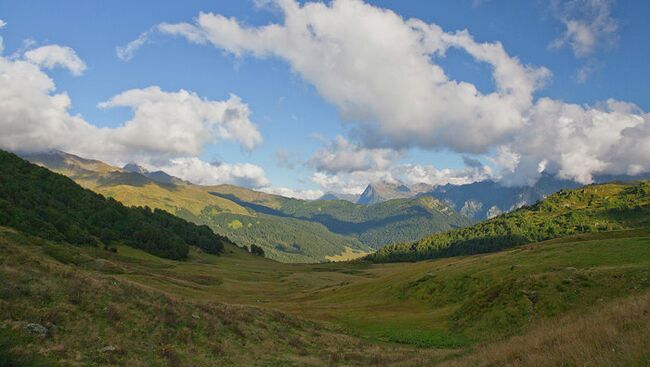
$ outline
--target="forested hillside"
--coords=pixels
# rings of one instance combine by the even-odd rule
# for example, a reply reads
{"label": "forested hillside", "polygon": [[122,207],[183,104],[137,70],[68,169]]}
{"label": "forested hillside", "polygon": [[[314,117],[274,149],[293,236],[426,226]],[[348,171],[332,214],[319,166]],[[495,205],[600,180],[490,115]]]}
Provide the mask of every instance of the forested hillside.
{"label": "forested hillside", "polygon": [[145,207],[129,208],[112,199],[107,199],[100,195],[81,187],[69,178],[30,163],[10,153],[0,151],[0,225],[12,227],[24,232],[58,242],[67,242],[72,244],[110,247],[115,244],[121,243],[144,250],[158,256],[173,259],[183,259],[187,257],[189,245],[196,246],[209,253],[220,253],[227,238],[215,234],[206,226],[195,225],[161,210]]}
{"label": "forested hillside", "polygon": [[650,184],[647,180],[630,183],[617,183],[586,186],[578,189],[561,191],[537,203],[477,224],[473,226],[432,235],[415,242],[390,245],[367,257],[367,259],[376,262],[411,261],[443,257],[496,251],[521,244],[539,241],[581,233],[607,231],[650,226]]}
{"label": "forested hillside", "polygon": [[432,233],[458,228],[472,224],[472,220],[455,212],[448,204],[428,196],[402,199],[395,199],[368,205],[355,204],[345,200],[324,200],[308,201],[278,197],[228,185],[210,187],[212,193],[235,202],[242,206],[258,212],[278,217],[288,217],[320,223],[330,231],[341,235],[354,237],[365,245],[378,248],[391,243],[417,240]]}
{"label": "forested hillside", "polygon": [[263,247],[267,257],[284,262],[320,262],[352,250],[359,255],[391,243],[417,240],[432,233],[448,230],[472,224],[470,220],[456,212],[444,202],[430,197],[391,200],[371,205],[360,205],[341,200],[331,201],[324,200],[310,201],[292,199],[231,185],[201,186],[175,179],[158,182],[138,172],[132,167],[131,171],[59,151],[22,155],[27,159],[71,178],[81,185],[105,196],[113,198],[128,206],[147,206],[164,210],[198,224],[206,224],[216,233],[226,236],[241,245],[255,244]]}
{"label": "forested hillside", "polygon": [[369,205],[354,204],[344,200],[330,201],[316,201],[308,202],[296,200],[288,200],[278,209],[281,213],[297,218],[305,219],[321,223],[333,232],[356,237],[363,243],[376,248],[380,248],[385,245],[397,242],[414,241],[430,234],[470,225],[472,221],[456,212],[448,205],[436,199],[426,196],[416,198],[402,199],[395,199]]}

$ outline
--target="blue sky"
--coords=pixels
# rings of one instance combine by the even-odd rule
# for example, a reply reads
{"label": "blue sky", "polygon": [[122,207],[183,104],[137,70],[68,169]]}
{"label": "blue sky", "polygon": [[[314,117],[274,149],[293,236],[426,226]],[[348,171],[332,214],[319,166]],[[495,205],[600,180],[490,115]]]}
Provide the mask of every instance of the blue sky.
{"label": "blue sky", "polygon": [[[562,175],[584,181],[585,173],[568,167],[555,152],[528,152],[499,137],[485,147],[464,149],[456,142],[422,142],[384,132],[382,122],[378,132],[389,137],[376,144],[358,132],[368,126],[375,127],[373,121],[360,123],[342,111],[342,106],[323,96],[324,86],[295,68],[295,61],[273,54],[277,49],[261,57],[252,51],[237,55],[230,49],[212,41],[196,44],[182,34],[172,35],[154,31],[128,61],[120,60],[115,51],[161,23],[193,23],[200,12],[233,17],[244,28],[284,22],[285,14],[276,5],[250,1],[116,2],[88,1],[5,1],[0,3],[0,17],[7,25],[0,30],[4,43],[4,57],[16,60],[22,51],[52,43],[72,48],[88,67],[77,77],[61,67],[46,71],[56,85],[56,93],[67,92],[71,101],[70,115],[81,114],[84,120],[98,127],[117,128],[133,117],[129,107],[97,108],[97,104],[128,90],[158,86],[165,92],[190,91],[207,100],[224,101],[231,93],[240,97],[250,110],[250,118],[264,140],[252,150],[245,149],[239,141],[223,139],[205,144],[199,158],[204,162],[249,163],[261,167],[268,181],[264,186],[297,189],[353,191],[376,178],[373,172],[392,171],[388,176],[404,180],[397,166],[434,167],[433,176],[420,180],[429,183],[443,183],[446,173],[459,181],[505,176],[496,156],[505,146],[519,156],[520,167],[530,157],[530,165],[544,165]],[[639,106],[635,114],[643,117],[650,108],[648,61],[650,57],[650,43],[645,39],[650,32],[650,3],[643,1],[595,1],[593,12],[582,12],[570,3],[555,1],[505,1],[407,1],[368,1],[368,5],[393,11],[405,20],[412,18],[440,26],[445,33],[467,29],[477,44],[500,42],[508,55],[522,64],[537,68],[546,67],[550,73],[543,86],[532,91],[533,101],[546,97],[569,104],[596,106],[600,102],[613,99]],[[481,94],[495,93],[493,65],[478,61],[464,49],[456,47],[432,58],[449,79],[473,84]],[[570,39],[558,47],[550,46],[567,32],[567,22],[575,21],[588,26],[603,20],[594,13],[606,10],[605,26],[614,24],[614,30],[600,31],[596,23],[593,29],[595,42],[586,53],[578,54]],[[317,151],[335,154],[337,135],[353,146],[351,150],[362,155],[367,167],[319,164],[314,156]],[[641,157],[631,158],[627,155],[616,162],[595,163],[590,173],[644,169]],[[485,164],[488,170],[468,170],[462,157],[473,157]],[[343,183],[327,186],[312,179],[318,171]],[[391,155],[390,163],[376,163],[375,157]],[[598,152],[580,159],[602,161]],[[580,69],[588,71],[584,81],[577,76]],[[454,172],[438,172],[446,168]]]}

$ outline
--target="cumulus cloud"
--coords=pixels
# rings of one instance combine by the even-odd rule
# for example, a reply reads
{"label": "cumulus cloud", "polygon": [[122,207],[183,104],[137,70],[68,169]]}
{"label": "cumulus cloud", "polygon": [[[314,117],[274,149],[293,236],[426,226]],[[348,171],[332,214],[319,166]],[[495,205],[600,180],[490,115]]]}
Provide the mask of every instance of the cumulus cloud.
{"label": "cumulus cloud", "polygon": [[582,66],[577,69],[575,77],[576,81],[578,84],[582,84],[586,83],[589,78],[596,70],[596,66],[593,62]]}
{"label": "cumulus cloud", "polygon": [[304,163],[299,157],[298,159],[297,153],[289,151],[288,149],[281,148],[276,151],[274,155],[278,166],[283,167],[290,169],[294,169]]}
{"label": "cumulus cloud", "polygon": [[490,167],[483,165],[478,161],[473,159],[465,162],[466,166],[460,169],[448,169],[450,168],[439,169],[431,165],[421,165],[409,164],[396,168],[405,178],[405,182],[412,185],[414,184],[423,183],[434,186],[449,184],[459,185],[466,184],[493,178],[492,171]]}
{"label": "cumulus cloud", "polygon": [[335,141],[315,153],[310,160],[310,164],[317,170],[311,177],[311,181],[320,186],[323,190],[351,194],[360,194],[369,183],[383,182],[394,183],[405,183],[409,185],[424,184],[430,185],[463,184],[484,180],[494,176],[490,167],[483,164],[477,159],[467,156],[463,157],[465,167],[458,169],[439,169],[431,165],[411,164],[398,164],[397,160],[402,157],[403,153],[384,148],[380,149],[368,149],[349,142],[339,136]]}
{"label": "cumulus cloud", "polygon": [[369,183],[376,182],[388,182],[393,183],[397,182],[390,171],[354,171],[356,172],[331,174],[324,172],[316,172],[310,177],[310,181],[316,184],[325,191],[330,192],[335,192],[352,195],[360,194],[366,187]]}
{"label": "cumulus cloud", "polygon": [[182,90],[175,92],[166,92],[157,87],[148,88],[127,90],[98,105],[99,108],[128,107],[133,110],[133,118],[117,129],[111,132],[114,141],[131,150],[143,151],[150,155],[193,156],[199,155],[204,145],[219,139],[227,139],[237,142],[247,149],[252,151],[262,140],[261,134],[249,119],[250,109],[235,94],[225,101],[212,101],[202,98],[195,93]]}
{"label": "cumulus cloud", "polygon": [[613,0],[579,0],[561,1],[555,0],[553,3],[553,11],[557,18],[563,23],[566,28],[563,34],[554,40],[550,46],[557,49],[567,46],[571,47],[573,52],[576,57],[583,57],[591,55],[599,48],[606,47],[612,44],[616,39],[618,27],[618,21],[611,16],[611,8],[615,1]]}
{"label": "cumulus cloud", "polygon": [[503,149],[516,155],[517,164],[504,177],[503,182],[512,185],[533,184],[544,170],[561,178],[570,179],[583,183],[591,183],[595,174],[633,174],[650,171],[650,152],[644,146],[649,142],[648,137],[650,122],[650,115],[641,111],[638,107],[628,103],[612,100],[594,107],[569,104],[547,98],[541,98],[527,116],[526,128],[519,133],[516,139]]}
{"label": "cumulus cloud", "polygon": [[304,200],[315,200],[323,196],[324,192],[320,190],[299,190],[283,187],[265,187],[260,189],[260,191],[265,192],[271,194],[292,198]]}
{"label": "cumulus cloud", "polygon": [[35,48],[25,52],[24,56],[26,60],[40,66],[41,67],[49,69],[60,67],[67,69],[74,75],[80,75],[85,71],[87,67],[85,63],[76,53],[72,48],[58,45],[48,45],[36,48]]}
{"label": "cumulus cloud", "polygon": [[58,149],[90,158],[101,159],[114,164],[136,161],[157,169],[164,169],[181,178],[198,183],[232,183],[255,187],[265,186],[269,184],[261,167],[250,164],[209,164],[196,158],[206,146],[224,139],[236,142],[246,149],[254,149],[263,139],[254,124],[249,120],[250,112],[248,107],[239,97],[232,95],[226,101],[212,101],[187,91],[167,92],[155,87],[127,90],[100,104],[100,108],[129,107],[133,113],[132,118],[113,128],[98,128],[77,115],[70,114],[71,100],[65,92],[57,93],[54,81],[42,70],[58,63],[31,51],[46,49],[62,49],[45,46],[28,52],[22,57],[0,58],[0,126],[0,148],[15,151],[40,151]]}
{"label": "cumulus cloud", "polygon": [[391,166],[404,155],[400,152],[389,148],[364,148],[356,144],[351,143],[342,136],[337,136],[335,140],[327,146],[316,151],[309,160],[309,164],[318,171],[322,171],[330,173],[377,170],[385,170]]}
{"label": "cumulus cloud", "polygon": [[[278,58],[286,61],[295,73],[314,86],[322,97],[337,107],[342,117],[350,122],[357,142],[341,138],[317,151],[308,163],[317,170],[311,180],[325,189],[340,188],[344,192],[357,191],[364,181],[379,179],[404,179],[431,183],[444,182],[443,176],[461,182],[491,175],[510,185],[533,184],[544,170],[557,176],[589,183],[595,174],[648,171],[649,156],[647,149],[648,115],[636,108],[621,108],[624,102],[607,101],[605,106],[581,106],[536,96],[551,73],[546,68],[526,65],[516,57],[509,55],[500,42],[477,42],[467,30],[448,32],[435,24],[429,24],[417,19],[405,19],[394,13],[356,0],[335,0],[330,3],[277,0],[260,4],[275,7],[283,16],[283,22],[256,27],[244,26],[238,19],[210,13],[200,13],[193,23],[159,24],[157,32],[183,37],[197,44],[211,44],[237,57]],[[611,16],[612,0],[575,0],[554,4],[556,14],[566,27],[566,32],[552,43],[555,48],[570,46],[578,57],[589,56],[599,48],[615,41],[618,24]],[[431,149],[445,148],[460,153],[484,155],[496,165],[497,172],[489,172],[477,164],[470,164],[460,172],[440,170],[433,167],[396,165],[400,152],[412,147]],[[437,62],[451,47],[468,53],[476,62],[491,65],[495,91],[482,93],[470,82],[451,79]],[[576,74],[577,81],[584,83],[593,69],[589,64]]]}
{"label": "cumulus cloud", "polygon": [[[416,19],[405,20],[395,13],[354,0],[338,0],[329,4],[310,2],[301,5],[293,1],[278,1],[273,3],[284,15],[284,23],[248,28],[236,19],[210,13],[200,13],[194,23],[165,24],[157,27],[158,32],[182,36],[195,43],[209,43],[236,56],[277,57],[286,60],[295,72],[313,85],[325,99],[336,105],[344,118],[358,125],[359,131],[373,138],[381,137],[385,144],[397,149],[415,146],[428,148],[445,147],[472,153],[483,153],[493,144],[504,140],[521,125],[521,113],[530,107],[534,92],[550,74],[547,69],[527,66],[507,54],[500,43],[477,43],[467,31],[447,33],[435,24],[428,24]],[[495,92],[482,94],[470,83],[450,79],[434,61],[452,47],[464,50],[478,61],[492,66],[495,83]]]}
{"label": "cumulus cloud", "polygon": [[201,185],[210,185],[227,183],[242,186],[258,188],[268,186],[270,183],[266,177],[263,168],[254,164],[246,163],[233,164],[219,163],[209,163],[201,160],[195,157],[189,158],[175,158],[170,160],[169,163],[157,166],[157,168],[170,174]]}

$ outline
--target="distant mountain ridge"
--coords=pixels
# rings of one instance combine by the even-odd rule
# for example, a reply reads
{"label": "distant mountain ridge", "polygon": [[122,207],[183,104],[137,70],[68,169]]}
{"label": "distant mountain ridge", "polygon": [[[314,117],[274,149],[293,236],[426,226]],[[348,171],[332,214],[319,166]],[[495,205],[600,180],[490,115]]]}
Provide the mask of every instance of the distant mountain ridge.
{"label": "distant mountain ridge", "polygon": [[356,201],[357,204],[368,205],[384,202],[388,200],[410,198],[433,189],[432,186],[422,183],[410,186],[408,186],[400,182],[392,182],[380,181],[378,182],[370,183]]}
{"label": "distant mountain ridge", "polygon": [[125,165],[122,170],[129,172],[137,173],[149,178],[155,182],[168,184],[177,183],[175,184],[187,183],[187,182],[177,177],[170,175],[165,172],[160,170],[156,171],[150,171],[143,167],[135,163],[132,162]]}
{"label": "distant mountain ridge", "polygon": [[[348,247],[361,254],[390,243],[416,240],[432,233],[470,225],[472,221],[454,211],[451,206],[437,199],[427,197],[398,198],[367,205],[360,205],[341,200],[325,200],[309,201],[287,198],[226,184],[207,186],[194,185],[162,172],[151,172],[134,163],[120,168],[61,152],[50,152],[25,155],[28,160],[67,175],[83,186],[115,199],[129,206],[146,206],[162,209],[196,223],[209,225],[216,232],[227,236],[240,245],[261,245],[269,257],[286,262],[305,262],[322,261],[329,257],[349,252]],[[398,188],[405,196],[408,189],[377,184],[381,192]],[[101,168],[98,172],[91,170],[97,167]]]}
{"label": "distant mountain ridge", "polygon": [[343,200],[348,201],[352,203],[356,203],[359,198],[360,195],[356,194],[348,194],[333,192],[329,191],[331,192],[326,192],[324,195],[317,199],[318,200],[330,201],[335,200]]}
{"label": "distant mountain ridge", "polygon": [[[478,220],[489,219],[503,213],[509,212],[526,205],[532,205],[552,194],[564,189],[575,189],[583,185],[572,180],[558,179],[549,174],[544,173],[536,183],[531,186],[511,187],[503,186],[499,183],[491,180],[483,181],[462,185],[446,185],[438,186],[426,194],[449,203],[455,210],[468,217]],[[603,175],[594,177],[594,183],[599,184],[618,181],[629,181],[650,178],[650,174],[642,174],[637,176],[621,175]]]}
{"label": "distant mountain ridge", "polygon": [[594,184],[571,190],[563,190],[551,195],[531,206],[526,206],[472,226],[431,235],[413,243],[397,244],[386,246],[367,258],[376,262],[415,261],[436,258],[498,251],[513,246],[584,233],[647,228],[650,224],[650,180],[622,183]]}

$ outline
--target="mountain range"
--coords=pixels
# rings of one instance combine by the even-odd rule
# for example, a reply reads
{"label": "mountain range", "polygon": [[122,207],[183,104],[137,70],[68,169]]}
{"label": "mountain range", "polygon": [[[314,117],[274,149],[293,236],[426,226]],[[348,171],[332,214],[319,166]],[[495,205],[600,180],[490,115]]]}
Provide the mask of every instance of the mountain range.
{"label": "mountain range", "polygon": [[[59,151],[41,153],[21,154],[25,159],[67,176],[83,186],[108,197],[112,197],[128,206],[145,206],[165,210],[191,222],[207,225],[217,233],[228,237],[242,246],[260,245],[270,258],[286,262],[313,262],[361,257],[388,244],[413,242],[432,234],[470,225],[479,220],[491,218],[534,203],[560,190],[580,187],[577,182],[557,179],[545,173],[534,186],[506,187],[495,181],[485,181],[462,185],[444,185],[433,187],[422,184],[409,187],[401,183],[376,182],[370,184],[353,204],[350,197],[331,195],[320,200],[310,201],[288,198],[226,184],[209,186],[195,185],[161,171],[150,171],[135,163],[129,163],[122,168]],[[634,176],[596,176],[598,182],[643,178],[650,175]]]}
{"label": "mountain range", "polygon": [[[0,366],[124,365],[129,366],[360,366],[607,365],[647,366],[650,317],[650,232],[650,185],[647,181],[594,185],[558,192],[533,205],[471,226],[435,234],[413,243],[384,246],[365,261],[318,264],[284,264],[252,254],[204,226],[197,226],[158,209],[128,207],[83,188],[67,177],[30,163],[0,150],[0,321]],[[419,200],[442,212],[452,209],[429,196],[393,200],[365,206],[341,201],[313,201],[310,205],[225,184],[207,189],[289,215],[307,218],[321,212],[355,215],[367,221],[381,205]],[[57,152],[66,161],[68,171],[94,169],[130,182],[150,182],[144,175]],[[171,190],[182,190],[182,185],[158,184]],[[378,264],[382,262],[434,259],[429,261]],[[340,203],[356,209],[333,211]]]}
{"label": "mountain range", "polygon": [[[495,180],[488,180],[459,185],[450,184],[435,186],[424,184],[417,184],[408,186],[400,182],[378,182],[370,183],[358,198],[334,193],[328,193],[320,200],[346,200],[364,205],[375,204],[398,198],[410,198],[422,196],[429,196],[447,203],[453,209],[468,218],[475,220],[489,219],[503,213],[506,213],[526,205],[531,205],[548,196],[563,189],[573,189],[583,185],[572,180],[558,179],[547,173],[543,173],[538,181],[533,186],[505,186]],[[603,183],[644,179],[650,179],[650,173],[632,176],[628,175],[602,175],[594,177],[594,183]]]}
{"label": "mountain range", "polygon": [[527,243],[536,242],[590,232],[606,232],[650,228],[650,180],[626,182],[589,185],[571,190],[562,190],[553,194],[531,206],[525,206],[471,226],[442,233],[433,234],[413,243],[395,244],[383,247],[375,253],[367,257],[371,260],[380,262],[401,261],[414,261],[434,258],[492,252]]}
{"label": "mountain range", "polygon": [[354,204],[343,200],[329,201],[324,200],[308,201],[287,198],[231,185],[200,186],[192,184],[161,171],[151,172],[132,162],[122,168],[59,151],[41,153],[21,154],[25,159],[67,176],[84,187],[117,200],[128,206],[146,206],[167,211],[191,222],[208,225],[216,233],[226,236],[241,246],[260,245],[269,258],[286,262],[315,262],[363,256],[388,243],[413,241],[437,231],[443,231],[468,225],[473,222],[454,211],[448,204],[430,197],[399,198],[368,205]]}

